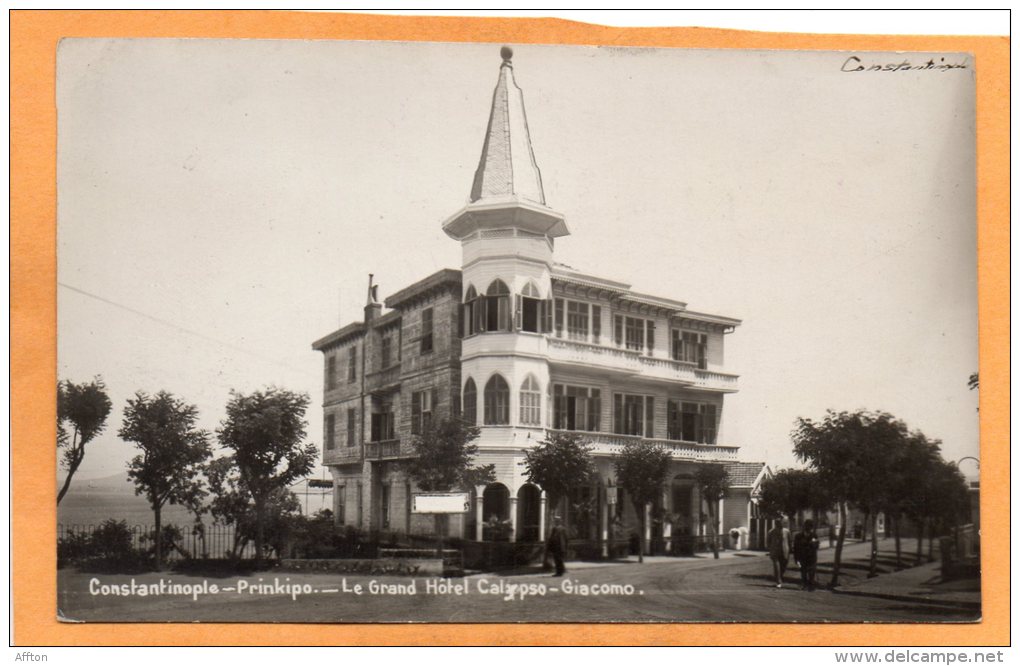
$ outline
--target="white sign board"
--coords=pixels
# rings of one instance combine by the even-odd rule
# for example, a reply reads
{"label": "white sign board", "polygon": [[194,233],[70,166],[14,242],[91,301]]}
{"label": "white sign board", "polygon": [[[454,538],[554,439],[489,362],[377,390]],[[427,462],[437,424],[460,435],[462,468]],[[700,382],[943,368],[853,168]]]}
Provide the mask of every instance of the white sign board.
{"label": "white sign board", "polygon": [[466,513],[470,511],[470,493],[458,492],[448,493],[415,493],[412,498],[412,513],[445,514]]}

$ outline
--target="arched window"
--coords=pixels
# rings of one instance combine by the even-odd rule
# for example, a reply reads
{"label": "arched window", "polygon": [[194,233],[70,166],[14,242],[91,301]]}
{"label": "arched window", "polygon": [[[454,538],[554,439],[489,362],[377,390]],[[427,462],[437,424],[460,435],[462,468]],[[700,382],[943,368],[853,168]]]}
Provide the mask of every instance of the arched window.
{"label": "arched window", "polygon": [[509,387],[505,380],[498,374],[492,376],[486,384],[484,392],[484,425],[509,425]]}
{"label": "arched window", "polygon": [[473,426],[477,424],[477,393],[476,386],[472,378],[468,378],[464,386],[462,395],[463,397],[463,418],[466,423]]}
{"label": "arched window", "polygon": [[538,381],[533,375],[529,374],[524,381],[521,387],[520,394],[520,423],[524,425],[541,426],[541,400],[542,398]]}
{"label": "arched window", "polygon": [[461,337],[466,337],[478,332],[476,325],[475,311],[477,306],[477,294],[473,285],[469,285],[464,297],[462,306],[461,329]]}
{"label": "arched window", "polygon": [[515,316],[516,327],[520,330],[531,332],[541,332],[544,303],[541,299],[540,294],[534,283],[529,281],[525,286],[517,302]]}
{"label": "arched window", "polygon": [[510,331],[510,292],[506,284],[497,278],[489,286],[486,292],[484,331]]}

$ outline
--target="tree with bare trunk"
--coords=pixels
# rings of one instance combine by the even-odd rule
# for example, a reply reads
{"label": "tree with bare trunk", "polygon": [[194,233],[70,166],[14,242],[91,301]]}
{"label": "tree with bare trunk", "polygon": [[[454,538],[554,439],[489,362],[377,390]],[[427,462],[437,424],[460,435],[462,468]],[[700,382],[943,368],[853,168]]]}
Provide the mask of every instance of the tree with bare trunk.
{"label": "tree with bare trunk", "polygon": [[640,533],[639,562],[643,562],[643,555],[646,549],[646,507],[654,502],[660,495],[667,474],[671,453],[663,447],[635,441],[627,441],[614,463],[619,486],[626,491],[640,520]]}
{"label": "tree with bare trunk", "polygon": [[255,553],[256,567],[261,565],[264,552],[268,504],[274,494],[307,476],[312,470],[318,455],[318,450],[314,444],[304,442],[307,424],[304,418],[310,400],[307,394],[292,392],[278,387],[270,387],[246,395],[232,390],[225,417],[218,432],[220,445],[232,452],[230,458],[238,473],[238,488],[250,497],[254,506],[255,522]]}
{"label": "tree with bare trunk", "polygon": [[730,486],[730,481],[728,473],[723,465],[717,464],[705,464],[698,466],[694,474],[695,481],[706,504],[710,530],[711,546],[714,558],[719,559],[718,534],[718,524],[717,509],[719,505],[719,500],[724,498]]}
{"label": "tree with bare trunk", "polygon": [[161,522],[161,511],[166,504],[175,504],[193,507],[197,505],[204,493],[200,476],[204,463],[211,455],[208,432],[196,428],[198,416],[197,408],[162,390],[153,397],[141,392],[128,401],[119,435],[123,440],[134,443],[141,453],[132,459],[128,467],[128,476],[136,485],[136,494],[145,496],[154,512],[154,543],[155,569],[160,569],[162,562],[163,532]]}
{"label": "tree with bare trunk", "polygon": [[58,383],[57,402],[57,448],[63,450],[61,465],[68,471],[57,497],[58,505],[68,491],[73,477],[85,457],[85,446],[105,429],[105,423],[112,406],[102,379],[96,376],[90,383],[75,384],[66,380]]}

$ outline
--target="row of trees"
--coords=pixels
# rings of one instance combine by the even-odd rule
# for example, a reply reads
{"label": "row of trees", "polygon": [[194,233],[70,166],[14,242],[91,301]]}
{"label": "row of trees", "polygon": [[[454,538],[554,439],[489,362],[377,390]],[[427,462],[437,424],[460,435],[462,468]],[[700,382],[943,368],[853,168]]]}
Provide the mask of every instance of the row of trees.
{"label": "row of trees", "polygon": [[887,413],[866,411],[838,412],[829,410],[821,420],[798,418],[792,436],[795,454],[808,468],[782,470],[764,482],[760,503],[763,513],[775,517],[784,514],[792,518],[801,510],[811,510],[817,514],[835,506],[839,512],[839,524],[831,585],[838,585],[847,521],[848,506],[857,507],[868,516],[872,538],[870,574],[876,574],[878,549],[876,522],[879,513],[884,513],[891,521],[895,534],[897,564],[901,561],[900,525],[908,518],[919,530],[917,545],[920,559],[923,535],[940,534],[963,519],[969,507],[966,484],[956,465],[941,459],[940,441],[930,439],[920,432],[910,430],[904,422]]}
{"label": "row of trees", "polygon": [[[128,477],[134,482],[136,494],[144,496],[153,510],[155,535],[162,535],[161,512],[166,505],[182,505],[199,517],[208,510],[216,521],[239,528],[253,527],[257,565],[264,554],[266,526],[273,509],[297,503],[288,487],[311,473],[319,451],[312,443],[305,443],[308,395],[273,387],[248,394],[232,392],[226,407],[226,415],[214,437],[225,454],[213,459],[213,434],[198,428],[198,408],[165,391],[150,395],[140,391],[127,401],[118,435],[122,440],[133,443],[139,452],[128,464]],[[100,377],[80,386],[64,380],[58,385],[57,438],[67,476],[58,497],[59,505],[84,457],[86,444],[103,431],[112,406]],[[156,568],[162,564],[163,539],[156,536],[154,552]]]}
{"label": "row of trees", "polygon": [[[596,469],[590,446],[585,443],[581,436],[570,433],[554,433],[535,448],[525,451],[525,464],[528,480],[545,490],[550,508],[556,508],[575,488],[591,485],[596,477]],[[670,452],[661,446],[651,446],[638,442],[627,442],[615,458],[614,465],[618,486],[626,492],[641,523],[640,535],[639,562],[643,562],[646,527],[646,507],[655,504],[661,497],[669,472]],[[695,480],[707,505],[711,540],[714,557],[718,558],[718,544],[715,513],[719,498],[724,496],[729,486],[728,473],[721,464],[703,464],[696,469]]]}

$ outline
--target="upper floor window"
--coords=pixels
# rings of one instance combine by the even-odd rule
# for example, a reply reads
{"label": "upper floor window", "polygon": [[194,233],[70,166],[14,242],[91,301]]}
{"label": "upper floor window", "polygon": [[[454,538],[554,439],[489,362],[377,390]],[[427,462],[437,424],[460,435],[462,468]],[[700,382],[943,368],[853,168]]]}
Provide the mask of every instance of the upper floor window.
{"label": "upper floor window", "polygon": [[422,310],[421,315],[421,327],[422,329],[420,341],[420,349],[421,353],[430,353],[433,349],[433,308],[427,308]]}
{"label": "upper floor window", "polygon": [[673,329],[672,334],[671,353],[674,360],[694,364],[699,368],[704,370],[707,366],[707,334]]}
{"label": "upper floor window", "polygon": [[478,303],[478,295],[473,285],[469,285],[464,297],[461,313],[461,333],[462,337],[466,337],[474,333],[478,332],[475,314]]}
{"label": "upper floor window", "polygon": [[716,404],[684,402],[669,400],[667,408],[667,437],[671,439],[706,444],[715,444],[717,437],[717,424],[718,410]]}
{"label": "upper floor window", "polygon": [[382,338],[380,344],[381,369],[387,369],[392,363],[392,338],[388,335],[383,337]]}
{"label": "upper floor window", "polygon": [[545,303],[541,298],[537,288],[532,282],[528,282],[517,299],[515,318],[516,327],[520,330],[530,332],[541,332],[544,327],[544,320]]}
{"label": "upper floor window", "polygon": [[325,423],[325,433],[326,449],[331,450],[335,448],[335,417],[332,413],[326,416]]}
{"label": "upper floor window", "polygon": [[484,425],[509,425],[509,388],[502,376],[496,374],[491,377],[484,388]]}
{"label": "upper floor window", "polygon": [[651,354],[655,344],[654,339],[655,326],[654,321],[646,319],[627,316],[616,314],[614,318],[614,342],[618,346]]}
{"label": "upper floor window", "polygon": [[431,389],[412,393],[412,397],[411,412],[412,416],[411,423],[411,433],[418,435],[425,431],[428,427],[432,420],[434,404],[434,390]]}
{"label": "upper floor window", "polygon": [[529,374],[526,378],[521,387],[520,394],[520,415],[519,420],[522,425],[530,425],[537,426],[541,425],[541,403],[542,397],[539,384],[537,380],[534,376]]}
{"label": "upper floor window", "polygon": [[327,389],[332,389],[336,387],[337,383],[337,370],[336,355],[331,355],[327,357],[326,364],[326,385]]}
{"label": "upper floor window", "polygon": [[641,395],[622,394],[616,393],[614,397],[614,432],[618,434],[653,437],[654,413],[654,397]]}
{"label": "upper floor window", "polygon": [[462,394],[463,406],[463,420],[467,423],[472,426],[477,424],[477,393],[476,386],[472,378],[469,377],[464,386]]}
{"label": "upper floor window", "polygon": [[371,441],[376,442],[394,439],[394,415],[391,410],[390,411],[376,412],[371,414]]}
{"label": "upper floor window", "polygon": [[557,337],[563,337],[565,332],[567,337],[571,339],[599,343],[601,335],[601,306],[596,305],[585,302],[563,299],[555,299],[554,329]]}
{"label": "upper floor window", "polygon": [[349,408],[347,411],[347,447],[354,447],[357,443],[357,411],[353,408]]}
{"label": "upper floor window", "polygon": [[485,305],[485,325],[484,330],[491,331],[510,331],[510,292],[505,283],[497,279],[491,283],[486,292]]}
{"label": "upper floor window", "polygon": [[555,384],[553,388],[553,429],[599,432],[600,424],[601,400],[600,389],[559,384]]}
{"label": "upper floor window", "polygon": [[348,382],[352,382],[356,381],[357,375],[357,347],[353,345],[350,349],[348,368]]}

